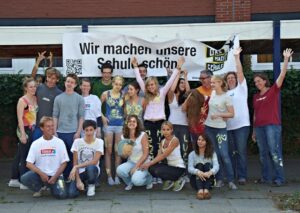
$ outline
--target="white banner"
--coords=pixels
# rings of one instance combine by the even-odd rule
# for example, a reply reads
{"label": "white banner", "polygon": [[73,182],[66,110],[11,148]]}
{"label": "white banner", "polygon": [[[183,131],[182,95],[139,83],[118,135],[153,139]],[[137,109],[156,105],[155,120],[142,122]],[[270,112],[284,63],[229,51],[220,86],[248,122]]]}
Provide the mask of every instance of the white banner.
{"label": "white banner", "polygon": [[75,73],[81,76],[101,76],[100,70],[103,63],[108,62],[112,63],[114,68],[113,75],[121,75],[124,77],[134,77],[134,73],[130,61],[133,56],[137,57],[138,62],[148,65],[148,76],[167,76],[166,68],[174,69],[176,67],[178,58],[182,56],[186,59],[183,68],[188,70],[188,80],[198,80],[201,70],[207,69],[213,71],[214,74],[221,74],[230,71],[235,71],[235,63],[233,55],[233,49],[239,46],[239,41],[237,36],[233,36],[227,40],[222,48],[217,50],[205,44],[195,40],[177,39],[165,42],[155,43],[146,41],[135,37],[110,33],[66,33],[63,37],[63,60],[64,74]]}

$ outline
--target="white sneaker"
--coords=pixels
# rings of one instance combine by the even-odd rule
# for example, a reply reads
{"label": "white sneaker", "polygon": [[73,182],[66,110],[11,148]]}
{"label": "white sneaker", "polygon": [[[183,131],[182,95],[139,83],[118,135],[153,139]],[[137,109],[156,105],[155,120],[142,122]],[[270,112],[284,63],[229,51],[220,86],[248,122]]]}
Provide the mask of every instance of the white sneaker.
{"label": "white sneaker", "polygon": [[157,184],[163,184],[163,182],[161,178],[157,178]]}
{"label": "white sneaker", "polygon": [[115,182],[112,177],[108,177],[108,183],[110,186],[115,185]]}
{"label": "white sneaker", "polygon": [[218,180],[216,183],[215,187],[218,188],[220,188],[224,186],[224,184],[222,180]]}
{"label": "white sneaker", "polygon": [[9,187],[19,188],[21,183],[20,183],[18,179],[10,179],[9,183],[8,184]]}
{"label": "white sneaker", "polygon": [[157,184],[157,178],[153,177],[152,180],[152,184],[155,184],[153,185]]}
{"label": "white sneaker", "polygon": [[151,181],[151,183],[146,185],[146,189],[149,190],[153,188],[153,183]]}
{"label": "white sneaker", "polygon": [[115,185],[120,185],[121,183],[119,177],[116,176],[115,179],[114,183],[115,181]]}
{"label": "white sneaker", "polygon": [[38,192],[34,192],[33,195],[34,198],[37,198],[42,196],[42,190],[44,189],[40,189]]}
{"label": "white sneaker", "polygon": [[189,183],[190,181],[190,179],[188,175],[187,175],[183,177],[186,183]]}
{"label": "white sneaker", "polygon": [[20,184],[20,189],[23,190],[28,190],[28,187],[24,185],[21,183]]}
{"label": "white sneaker", "polygon": [[236,185],[232,182],[230,182],[228,183],[229,189],[233,190],[237,190],[238,189]]}
{"label": "white sneaker", "polygon": [[133,185],[134,184],[129,184],[131,185],[127,185],[125,188],[126,191],[130,191],[132,189]]}
{"label": "white sneaker", "polygon": [[95,194],[95,184],[90,184],[88,185],[87,196],[94,196]]}

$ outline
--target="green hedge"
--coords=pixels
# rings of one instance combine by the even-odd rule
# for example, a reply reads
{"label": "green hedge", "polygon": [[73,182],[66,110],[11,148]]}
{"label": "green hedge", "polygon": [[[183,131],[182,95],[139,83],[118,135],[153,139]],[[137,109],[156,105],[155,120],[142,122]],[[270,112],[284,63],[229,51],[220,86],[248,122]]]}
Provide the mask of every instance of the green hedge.
{"label": "green hedge", "polygon": [[[0,101],[1,109],[0,120],[1,118],[0,127],[0,157],[11,157],[14,153],[17,141],[15,134],[17,124],[16,111],[16,105],[19,97],[23,95],[22,86],[22,81],[25,76],[20,74],[16,75],[5,75],[0,75]],[[283,136],[283,149],[285,154],[294,155],[300,155],[300,112],[298,108],[300,101],[300,72],[293,69],[291,69],[288,73],[283,86],[282,93],[282,114]],[[253,72],[248,68],[251,66],[246,64],[244,67],[249,89],[249,105],[251,117],[252,119],[252,99],[253,95],[256,91],[253,81]],[[250,142],[249,147],[251,153],[257,153],[257,144]],[[273,80],[273,72],[267,72],[272,83]],[[63,79],[59,82],[59,86],[63,89]],[[199,84],[193,82],[191,87],[195,87]],[[92,82],[96,81],[98,78],[93,78]],[[163,82],[164,78],[159,80]],[[250,137],[249,141],[251,141]]]}

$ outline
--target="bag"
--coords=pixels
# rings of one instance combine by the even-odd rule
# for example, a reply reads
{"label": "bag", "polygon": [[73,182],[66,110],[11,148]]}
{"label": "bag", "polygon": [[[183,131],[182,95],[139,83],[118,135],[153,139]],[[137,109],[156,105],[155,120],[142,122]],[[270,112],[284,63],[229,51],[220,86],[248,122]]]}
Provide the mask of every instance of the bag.
{"label": "bag", "polygon": [[128,139],[123,139],[118,143],[117,152],[118,150],[118,155],[122,157],[123,158],[127,158],[131,155],[134,144],[134,142],[132,140]]}

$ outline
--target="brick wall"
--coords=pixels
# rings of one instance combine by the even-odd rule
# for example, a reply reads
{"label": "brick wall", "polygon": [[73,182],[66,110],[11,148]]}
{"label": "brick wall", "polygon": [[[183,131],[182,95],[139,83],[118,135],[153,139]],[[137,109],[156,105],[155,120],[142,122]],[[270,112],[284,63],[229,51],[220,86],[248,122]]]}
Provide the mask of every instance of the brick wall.
{"label": "brick wall", "polygon": [[216,22],[221,22],[240,21],[250,21],[251,19],[251,0],[216,0],[216,4],[215,11]]}
{"label": "brick wall", "polygon": [[251,12],[254,13],[282,13],[295,12],[299,12],[300,14],[300,0],[251,0],[252,4],[251,5]]}
{"label": "brick wall", "polygon": [[0,0],[0,18],[93,18],[124,17],[145,17],[168,16],[203,16],[214,15],[214,0],[135,0],[83,0],[53,0],[49,1],[31,0]]}

